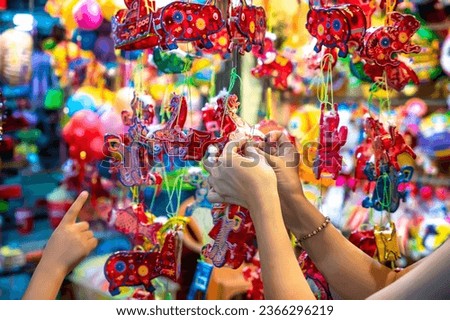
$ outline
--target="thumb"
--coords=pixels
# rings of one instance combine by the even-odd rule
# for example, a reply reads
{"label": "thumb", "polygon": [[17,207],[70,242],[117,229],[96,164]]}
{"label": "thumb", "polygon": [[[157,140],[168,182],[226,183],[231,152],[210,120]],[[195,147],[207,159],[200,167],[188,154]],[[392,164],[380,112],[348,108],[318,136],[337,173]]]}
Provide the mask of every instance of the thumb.
{"label": "thumb", "polygon": [[75,223],[77,218],[80,211],[84,205],[89,195],[88,191],[84,191],[80,193],[80,194],[66,213],[63,218],[61,222],[62,225]]}
{"label": "thumb", "polygon": [[258,154],[266,160],[271,167],[277,167],[279,161],[280,161],[279,157],[275,156],[265,152],[260,149],[255,149]]}

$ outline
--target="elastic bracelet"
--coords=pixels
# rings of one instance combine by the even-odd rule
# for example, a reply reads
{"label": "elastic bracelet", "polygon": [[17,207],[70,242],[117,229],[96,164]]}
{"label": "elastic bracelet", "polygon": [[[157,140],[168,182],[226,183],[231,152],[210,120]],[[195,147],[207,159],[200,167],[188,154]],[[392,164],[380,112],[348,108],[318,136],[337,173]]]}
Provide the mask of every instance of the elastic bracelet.
{"label": "elastic bracelet", "polygon": [[308,239],[314,236],[327,227],[330,221],[330,217],[326,216],[328,217],[325,217],[325,221],[316,229],[310,233],[300,239],[297,239],[297,244],[301,249],[303,246],[303,242]]}

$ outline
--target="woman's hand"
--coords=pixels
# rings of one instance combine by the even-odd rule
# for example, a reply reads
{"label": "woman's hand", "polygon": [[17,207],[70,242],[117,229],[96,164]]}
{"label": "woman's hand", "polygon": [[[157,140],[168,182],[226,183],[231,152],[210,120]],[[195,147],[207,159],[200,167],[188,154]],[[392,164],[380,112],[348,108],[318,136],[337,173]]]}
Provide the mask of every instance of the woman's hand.
{"label": "woman's hand", "polygon": [[[211,174],[208,179],[211,189],[208,195],[209,202],[222,202],[240,205],[247,208],[251,211],[257,208],[261,199],[268,199],[275,197],[278,199],[276,175],[263,156],[259,153],[255,147],[243,140],[239,141],[231,141],[226,145],[222,154],[216,161],[204,160],[204,167]],[[242,149],[242,155],[237,152]]]}
{"label": "woman's hand", "polygon": [[83,191],[78,197],[67,212],[58,227],[55,229],[48,242],[43,253],[42,260],[47,266],[51,266],[62,272],[66,275],[83,259],[96,247],[98,242],[93,233],[89,228],[88,222],[76,222],[77,217],[88,197],[88,192]]}

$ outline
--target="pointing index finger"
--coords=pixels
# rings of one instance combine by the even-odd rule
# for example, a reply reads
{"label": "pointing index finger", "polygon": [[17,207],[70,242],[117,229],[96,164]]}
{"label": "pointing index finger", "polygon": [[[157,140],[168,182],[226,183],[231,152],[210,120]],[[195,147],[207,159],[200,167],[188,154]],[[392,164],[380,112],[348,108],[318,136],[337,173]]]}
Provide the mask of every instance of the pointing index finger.
{"label": "pointing index finger", "polygon": [[85,203],[89,195],[88,191],[84,191],[80,193],[80,194],[71,206],[64,216],[61,222],[61,224],[66,224],[75,223],[78,215],[80,211]]}

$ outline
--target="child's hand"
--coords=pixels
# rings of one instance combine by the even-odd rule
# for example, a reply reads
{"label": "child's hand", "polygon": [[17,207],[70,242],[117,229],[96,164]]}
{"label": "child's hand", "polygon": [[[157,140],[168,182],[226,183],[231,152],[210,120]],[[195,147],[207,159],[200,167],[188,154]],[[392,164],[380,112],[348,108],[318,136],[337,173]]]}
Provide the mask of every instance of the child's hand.
{"label": "child's hand", "polygon": [[93,232],[89,228],[88,222],[76,222],[77,217],[81,209],[89,196],[88,192],[83,191],[78,197],[67,212],[59,225],[52,234],[47,244],[43,253],[42,259],[47,266],[54,268],[66,274],[66,275],[97,246],[98,241],[94,236]]}

